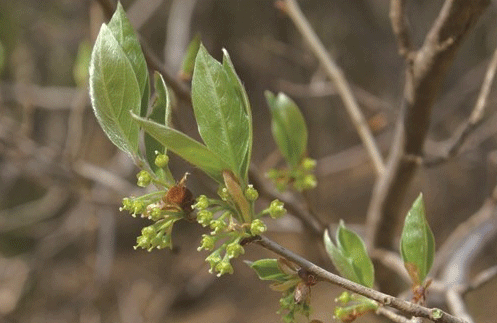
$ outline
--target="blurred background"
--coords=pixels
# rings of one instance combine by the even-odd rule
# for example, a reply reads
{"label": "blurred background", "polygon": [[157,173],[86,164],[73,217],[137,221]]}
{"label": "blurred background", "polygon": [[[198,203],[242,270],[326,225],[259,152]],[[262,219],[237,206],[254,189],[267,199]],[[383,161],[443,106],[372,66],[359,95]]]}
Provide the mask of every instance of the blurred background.
{"label": "blurred background", "polygon": [[[175,226],[175,250],[133,251],[136,238],[147,221],[118,210],[123,197],[146,192],[135,185],[137,170],[130,159],[114,147],[99,128],[88,99],[87,66],[92,44],[102,23],[107,21],[100,2],[93,0],[0,1],[0,322],[227,322],[281,322],[277,312],[280,294],[269,289],[242,261],[275,256],[255,245],[246,248],[246,254],[234,263],[235,274],[218,279],[208,273],[204,252],[196,253],[202,229],[186,222]],[[300,105],[310,132],[309,155],[317,160],[318,187],[311,193],[310,204],[324,223],[336,223],[342,218],[361,232],[376,174],[339,97],[290,20],[275,7],[273,1],[173,0],[122,0],[133,25],[156,56],[176,75],[188,42],[198,33],[211,54],[220,60],[222,47],[227,49],[248,92],[254,115],[254,138],[253,161],[263,172],[281,161],[271,137],[269,112],[264,99],[264,90],[284,91]],[[398,55],[388,16],[389,2],[385,0],[327,1],[299,1],[303,11],[346,76],[386,157],[403,89],[403,61]],[[429,220],[438,245],[442,243],[457,225],[477,211],[496,185],[497,165],[496,115],[497,91],[491,93],[485,121],[471,136],[457,157],[437,167],[420,169],[411,186],[406,210],[420,191],[424,193]],[[433,111],[432,125],[425,151],[436,151],[438,142],[448,138],[465,121],[473,108],[490,58],[497,45],[497,6],[495,0],[465,40]],[[286,247],[333,271],[316,240],[311,239],[297,220],[290,217],[270,225],[269,236]],[[420,46],[443,2],[428,0],[408,1],[408,12],[415,44]],[[477,322],[494,322],[497,315],[496,280],[483,289],[467,295],[468,305]],[[329,285],[319,284],[312,289],[313,318],[331,323],[335,296],[341,291]],[[214,184],[188,164],[172,156],[171,169],[178,180],[187,171],[192,173],[188,185],[195,195],[215,193]],[[191,106],[178,96],[173,118],[174,125],[192,136],[197,136]],[[471,275],[497,263],[497,242],[494,237],[480,253]],[[382,321],[371,314],[357,322]],[[270,201],[261,198],[261,209]]]}

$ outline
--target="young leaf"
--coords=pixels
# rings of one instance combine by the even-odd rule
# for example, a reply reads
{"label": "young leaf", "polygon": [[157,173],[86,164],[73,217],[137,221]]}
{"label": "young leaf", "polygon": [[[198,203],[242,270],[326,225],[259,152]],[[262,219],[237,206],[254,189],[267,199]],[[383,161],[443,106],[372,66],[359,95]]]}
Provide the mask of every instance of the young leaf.
{"label": "young leaf", "polygon": [[324,243],[327,251],[333,263],[342,276],[368,287],[372,287],[374,283],[374,268],[371,260],[368,255],[364,242],[356,233],[346,228],[343,221],[340,221],[336,236],[336,247],[332,242],[327,231],[325,232],[324,239]]}
{"label": "young leaf", "polygon": [[118,2],[116,10],[108,25],[110,31],[118,42],[131,65],[135,74],[139,87],[142,100],[141,104],[140,115],[144,117],[148,107],[148,101],[150,93],[149,77],[146,63],[140,44],[131,24],[128,19],[124,10],[120,2]]}
{"label": "young leaf", "polygon": [[281,92],[276,96],[272,93],[266,90],[265,94],[272,116],[271,128],[273,136],[281,152],[291,167],[296,167],[301,161],[307,150],[307,143],[308,137],[307,128],[303,116],[295,102]]}
{"label": "young leaf", "polygon": [[[152,111],[149,117],[149,119],[159,124],[168,126],[171,118],[171,103],[169,99],[169,95],[166,84],[161,74],[156,71],[154,74],[154,80],[156,95],[154,103],[152,105]],[[166,148],[155,139],[147,133],[145,133],[144,143],[145,143],[146,156],[149,164],[154,171],[156,171],[157,167],[154,162],[156,156],[155,151],[164,154],[166,153]]]}
{"label": "young leaf", "polygon": [[195,61],[196,56],[200,46],[201,40],[200,36],[198,33],[191,41],[188,46],[184,57],[179,75],[182,80],[189,80],[191,77],[194,69]]}
{"label": "young leaf", "polygon": [[227,74],[231,81],[231,83],[239,97],[242,98],[243,107],[244,107],[246,116],[248,117],[249,126],[248,127],[249,131],[248,142],[248,146],[244,160],[241,166],[241,174],[243,179],[248,183],[248,171],[249,169],[251,156],[253,139],[252,114],[249,99],[244,87],[240,79],[236,73],[234,66],[227,51],[228,50],[223,49],[223,66]]}
{"label": "young leaf", "polygon": [[433,263],[435,247],[434,237],[426,219],[424,203],[422,194],[420,194],[413,204],[406,217],[401,237],[400,246],[401,254],[406,268],[415,285],[421,285],[426,277]]}
{"label": "young leaf", "polygon": [[197,141],[178,131],[169,127],[140,117],[136,115],[132,115],[136,122],[149,134],[165,147],[200,169],[219,183],[223,183],[222,171],[228,167],[223,160],[217,155],[211,151],[205,146]]}
{"label": "young leaf", "polygon": [[279,268],[277,259],[261,259],[254,262],[244,261],[252,268],[253,268],[261,280],[285,281],[288,279],[288,275],[282,272]]}
{"label": "young leaf", "polygon": [[206,145],[210,150],[223,158],[228,166],[239,178],[243,178],[242,174],[249,147],[250,125],[242,99],[235,90],[231,80],[222,65],[209,55],[206,49],[201,44],[196,59],[192,83],[192,98],[194,111],[200,134]]}
{"label": "young leaf", "polygon": [[138,136],[139,126],[133,121],[129,112],[140,113],[141,91],[133,68],[122,48],[108,27],[103,23],[93,49],[90,64],[90,95],[94,112],[102,128],[109,138],[117,147],[135,157],[138,149]]}

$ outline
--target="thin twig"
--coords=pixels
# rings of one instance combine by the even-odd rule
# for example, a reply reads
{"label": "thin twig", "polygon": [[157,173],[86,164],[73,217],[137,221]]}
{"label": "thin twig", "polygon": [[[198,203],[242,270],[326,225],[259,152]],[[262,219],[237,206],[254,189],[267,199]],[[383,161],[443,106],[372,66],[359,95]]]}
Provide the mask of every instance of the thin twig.
{"label": "thin twig", "polygon": [[472,291],[481,287],[497,276],[497,266],[493,266],[481,272],[466,286],[464,288],[461,292],[463,295],[467,293],[468,292]]}
{"label": "thin twig", "polygon": [[391,0],[390,5],[390,18],[393,31],[395,36],[396,36],[399,54],[406,59],[408,59],[412,52],[413,48],[408,28],[408,23],[405,11],[405,0]]}
{"label": "thin twig", "polygon": [[378,175],[383,173],[385,166],[381,153],[378,148],[374,138],[352,92],[351,88],[341,70],[328,53],[322,43],[317,36],[299,7],[296,0],[283,0],[281,3],[284,10],[292,20],[295,25],[309,45],[315,55],[323,66],[328,76],[335,84],[336,88],[355,127],[372,160]]}
{"label": "thin twig", "polygon": [[348,280],[332,273],[318,266],[304,258],[290,251],[273,241],[261,235],[258,239],[253,242],[297,264],[309,272],[315,275],[319,280],[328,282],[341,287],[350,291],[364,296],[376,301],[380,304],[394,308],[414,317],[420,317],[429,319],[435,322],[458,323],[463,323],[465,321],[453,316],[438,309],[431,309],[412,303],[403,300],[377,291]]}
{"label": "thin twig", "polygon": [[386,317],[392,321],[398,323],[412,323],[419,322],[415,319],[409,319],[394,312],[382,306],[376,310],[376,314],[382,315]]}
{"label": "thin twig", "polygon": [[497,49],[496,49],[488,66],[484,80],[474,108],[470,116],[467,121],[461,129],[455,133],[453,137],[447,140],[448,144],[445,148],[445,152],[444,155],[426,161],[425,165],[429,167],[438,165],[456,155],[468,137],[472,132],[482,121],[490,92],[497,69]]}
{"label": "thin twig", "polygon": [[448,289],[446,293],[446,301],[451,311],[451,312],[467,321],[469,323],[473,323],[474,321],[470,314],[468,312],[465,305],[460,289],[457,285],[453,287]]}

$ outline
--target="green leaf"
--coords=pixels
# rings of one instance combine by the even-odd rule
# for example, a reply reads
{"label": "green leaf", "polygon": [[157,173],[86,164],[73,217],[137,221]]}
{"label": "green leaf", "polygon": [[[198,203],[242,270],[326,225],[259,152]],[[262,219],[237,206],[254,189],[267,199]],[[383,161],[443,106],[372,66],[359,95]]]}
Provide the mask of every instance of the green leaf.
{"label": "green leaf", "polygon": [[[169,126],[171,115],[171,104],[166,84],[161,74],[157,70],[154,74],[155,93],[155,100],[152,106],[152,111],[149,117],[149,119],[159,124]],[[144,140],[146,155],[150,167],[155,171],[159,168],[154,163],[156,155],[155,150],[162,154],[166,154],[166,148],[154,138],[147,133],[146,132]]]}
{"label": "green leaf", "polygon": [[184,80],[188,80],[191,78],[194,68],[195,63],[195,59],[201,43],[201,39],[198,33],[191,41],[188,46],[183,60],[182,65],[180,72],[180,77]]}
{"label": "green leaf", "polygon": [[278,93],[277,97],[273,93],[266,91],[265,94],[272,116],[271,128],[273,136],[282,154],[290,166],[294,168],[298,166],[302,159],[306,155],[307,147],[308,133],[304,118],[296,103],[283,93]]}
{"label": "green leaf", "polygon": [[195,166],[199,168],[219,183],[223,183],[222,171],[228,167],[223,160],[217,155],[211,151],[205,146],[197,141],[178,131],[167,126],[133,115],[133,117],[140,126],[149,134],[168,149]]}
{"label": "green leaf", "polygon": [[118,2],[116,10],[113,16],[109,22],[108,27],[122,48],[132,67],[139,85],[140,93],[142,99],[140,113],[141,116],[145,116],[148,106],[148,101],[150,93],[149,77],[146,62],[140,44],[131,24],[128,19],[124,10],[120,2]]}
{"label": "green leaf", "polygon": [[90,95],[94,112],[102,128],[112,142],[120,149],[135,157],[138,149],[139,133],[139,126],[133,121],[129,112],[139,113],[141,100],[140,88],[132,66],[122,48],[108,27],[103,23],[93,49],[90,64]]}
{"label": "green leaf", "polygon": [[212,57],[201,44],[196,59],[192,83],[192,99],[194,111],[200,135],[208,148],[222,158],[237,177],[244,178],[242,169],[246,167],[247,150],[249,149],[250,123],[242,99],[235,90],[232,81],[221,64]]}
{"label": "green leaf", "polygon": [[354,281],[367,287],[372,287],[374,283],[374,268],[372,262],[367,253],[366,247],[362,239],[354,232],[346,228],[343,221],[340,221],[336,234],[336,247],[332,242],[327,231],[325,231],[324,242],[327,252],[340,274],[350,280]]}
{"label": "green leaf", "polygon": [[253,140],[253,136],[252,115],[250,103],[245,89],[241,81],[236,72],[227,50],[223,49],[223,66],[237,94],[242,100],[243,106],[249,123],[248,128],[249,133],[248,136],[248,145],[245,157],[243,162],[241,166],[241,174],[243,179],[248,183],[248,172],[250,165],[251,156]]}
{"label": "green leaf", "polygon": [[260,279],[263,280],[281,281],[282,282],[288,280],[288,275],[282,272],[279,268],[277,259],[261,259],[254,262],[246,261],[244,262],[247,264],[252,268],[253,268]]}
{"label": "green leaf", "polygon": [[422,194],[420,194],[413,204],[406,217],[401,237],[400,246],[401,253],[405,266],[415,285],[421,285],[426,277],[433,263],[435,248],[435,243],[433,234],[426,219],[424,203]]}

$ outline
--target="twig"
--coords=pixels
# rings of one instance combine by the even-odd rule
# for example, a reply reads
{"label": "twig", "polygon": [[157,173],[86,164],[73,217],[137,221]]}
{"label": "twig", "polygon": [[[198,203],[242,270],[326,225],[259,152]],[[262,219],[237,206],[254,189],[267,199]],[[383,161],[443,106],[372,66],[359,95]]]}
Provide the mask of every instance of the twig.
{"label": "twig", "polygon": [[378,175],[382,174],[385,167],[383,159],[372,134],[352,92],[350,87],[341,70],[336,64],[328,53],[303,14],[295,0],[281,0],[283,10],[286,12],[309,45],[311,49],[323,66],[328,76],[335,84],[336,88],[355,127],[372,160]]}
{"label": "twig", "polygon": [[445,149],[445,154],[431,160],[426,160],[425,165],[429,167],[437,165],[455,156],[465,141],[471,133],[481,122],[484,114],[491,88],[497,69],[497,49],[496,49],[488,66],[484,80],[474,108],[469,118],[462,128],[451,138],[447,142],[449,143]]}
{"label": "twig", "polygon": [[[400,299],[374,290],[353,282],[329,272],[300,256],[288,250],[264,236],[259,236],[261,237],[253,242],[260,245],[265,248],[278,254],[297,264],[309,272],[315,275],[319,280],[326,281],[330,283],[341,287],[350,291],[364,296],[376,301],[380,304],[394,308],[412,316],[426,318],[435,322],[458,323],[463,323],[465,321],[453,316],[438,309],[431,309],[412,303]],[[434,317],[441,317],[437,319]]]}
{"label": "twig", "polygon": [[300,219],[306,227],[310,229],[311,232],[317,236],[321,237],[324,231],[325,227],[323,223],[318,218],[311,214],[308,210],[304,209],[293,200],[286,197],[278,192],[272,187],[267,184],[258,170],[255,165],[251,164],[249,172],[250,180],[254,185],[260,194],[270,199],[277,199],[285,203],[285,207],[289,213]]}
{"label": "twig", "polygon": [[477,289],[481,287],[497,276],[497,266],[493,266],[481,272],[461,291],[463,295],[473,290]]}
{"label": "twig", "polygon": [[419,322],[415,319],[409,319],[394,312],[382,306],[380,306],[376,311],[377,314],[382,315],[386,317],[392,321],[398,323],[415,323]]}
{"label": "twig", "polygon": [[408,28],[408,23],[405,11],[405,0],[391,0],[390,5],[390,18],[393,32],[395,36],[396,36],[399,54],[406,59],[408,59],[412,52],[413,47],[411,41],[411,39]]}

